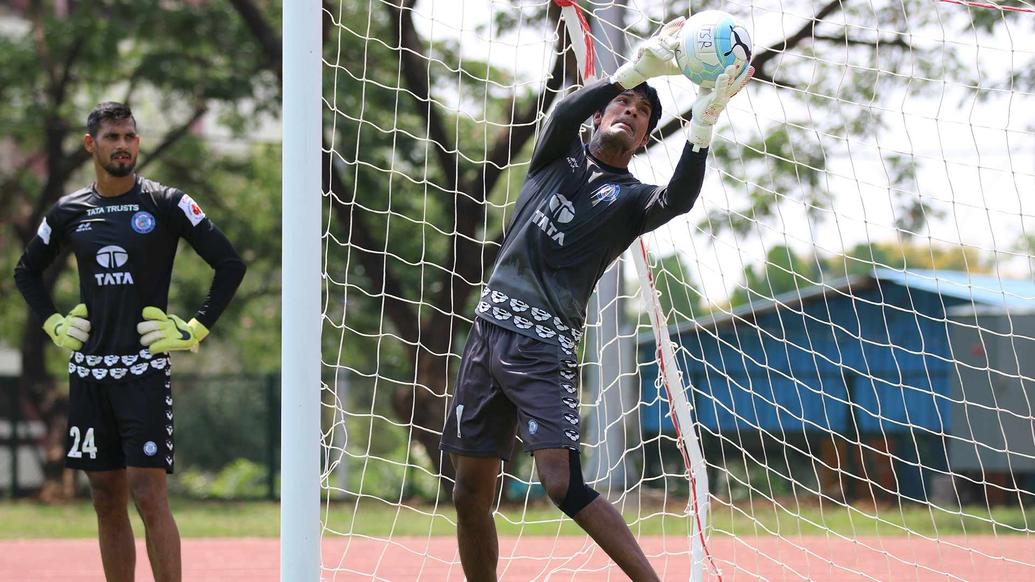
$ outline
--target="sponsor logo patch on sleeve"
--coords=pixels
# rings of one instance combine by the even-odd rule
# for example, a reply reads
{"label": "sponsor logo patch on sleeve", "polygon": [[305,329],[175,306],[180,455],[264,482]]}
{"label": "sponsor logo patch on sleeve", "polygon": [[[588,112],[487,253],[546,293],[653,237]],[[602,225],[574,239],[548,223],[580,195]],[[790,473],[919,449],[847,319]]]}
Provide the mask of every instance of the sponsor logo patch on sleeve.
{"label": "sponsor logo patch on sleeve", "polygon": [[191,222],[192,226],[196,226],[205,218],[205,214],[198,204],[188,195],[184,193],[178,204],[179,208],[183,211],[188,220]]}
{"label": "sponsor logo patch on sleeve", "polygon": [[37,231],[37,235],[46,245],[50,245],[50,239],[52,230],[47,221],[45,217],[39,226]]}

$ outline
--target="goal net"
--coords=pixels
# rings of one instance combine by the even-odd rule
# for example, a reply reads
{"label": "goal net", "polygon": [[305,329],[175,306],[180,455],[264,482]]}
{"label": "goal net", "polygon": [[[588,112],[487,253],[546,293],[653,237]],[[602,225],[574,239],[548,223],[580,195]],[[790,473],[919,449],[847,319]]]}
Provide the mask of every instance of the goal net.
{"label": "goal net", "polygon": [[[927,0],[674,2],[327,0],[323,3],[321,490],[321,574],[325,579],[462,580],[451,495],[453,470],[437,444],[480,291],[489,277],[544,119],[558,100],[591,77],[609,74],[665,20],[710,8],[729,12],[752,33],[756,79],[731,102],[716,131],[704,188],[694,209],[640,240],[604,276],[591,303],[579,357],[583,463],[587,481],[618,507],[662,579],[1032,579],[1035,487],[1035,181],[1032,100],[1035,15],[1032,4]],[[545,497],[531,461],[516,441],[514,458],[502,467],[493,508],[500,539],[499,575],[512,580],[624,579],[607,556]],[[695,87],[683,77],[653,80],[665,108],[658,130],[629,168],[643,183],[667,183],[681,150]]]}

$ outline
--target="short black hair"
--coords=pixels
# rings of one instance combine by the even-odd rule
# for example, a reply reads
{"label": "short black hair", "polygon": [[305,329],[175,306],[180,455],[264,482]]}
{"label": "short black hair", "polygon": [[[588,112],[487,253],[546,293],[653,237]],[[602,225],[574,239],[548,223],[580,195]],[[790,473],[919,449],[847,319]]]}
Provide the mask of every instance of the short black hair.
{"label": "short black hair", "polygon": [[[645,97],[650,104],[651,111],[646,133],[649,136],[657,126],[662,113],[662,106],[657,91],[646,82],[642,82],[631,90],[639,93]],[[602,114],[610,103],[610,101],[600,108],[598,112]]]}
{"label": "short black hair", "polygon": [[132,119],[135,125],[135,119],[129,107],[123,103],[115,102],[102,102],[95,106],[93,110],[89,113],[86,126],[88,133],[92,136],[96,137],[101,123],[104,121],[117,121],[127,119]]}

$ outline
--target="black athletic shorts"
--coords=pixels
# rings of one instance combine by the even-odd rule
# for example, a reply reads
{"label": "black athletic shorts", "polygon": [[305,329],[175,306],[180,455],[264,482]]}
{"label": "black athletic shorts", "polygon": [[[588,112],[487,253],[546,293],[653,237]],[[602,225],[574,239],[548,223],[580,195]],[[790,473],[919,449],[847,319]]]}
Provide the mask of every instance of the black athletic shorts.
{"label": "black athletic shorts", "polygon": [[65,465],[69,468],[93,471],[115,470],[127,467],[160,468],[171,474],[174,467],[173,402],[171,392],[171,368],[167,366],[164,370],[144,377],[115,382],[83,378],[70,373],[70,407],[65,452]]}
{"label": "black athletic shorts", "polygon": [[519,432],[526,452],[551,448],[578,449],[580,424],[577,362],[559,346],[542,342],[492,324],[480,318],[476,318],[463,353],[455,390],[441,440],[441,450],[471,456],[497,456],[509,460],[516,428]]}

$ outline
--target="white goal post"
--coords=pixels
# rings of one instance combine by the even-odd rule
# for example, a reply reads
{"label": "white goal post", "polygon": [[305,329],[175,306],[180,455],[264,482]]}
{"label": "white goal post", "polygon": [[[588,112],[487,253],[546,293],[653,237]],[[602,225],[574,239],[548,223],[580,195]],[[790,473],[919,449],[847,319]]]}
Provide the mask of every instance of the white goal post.
{"label": "white goal post", "polygon": [[320,440],[321,300],[322,190],[321,186],[322,96],[322,7],[319,0],[293,0],[283,5],[283,118],[282,227],[282,366],[280,496],[281,503],[280,536],[281,541],[280,564],[282,581],[316,581],[320,579]]}

